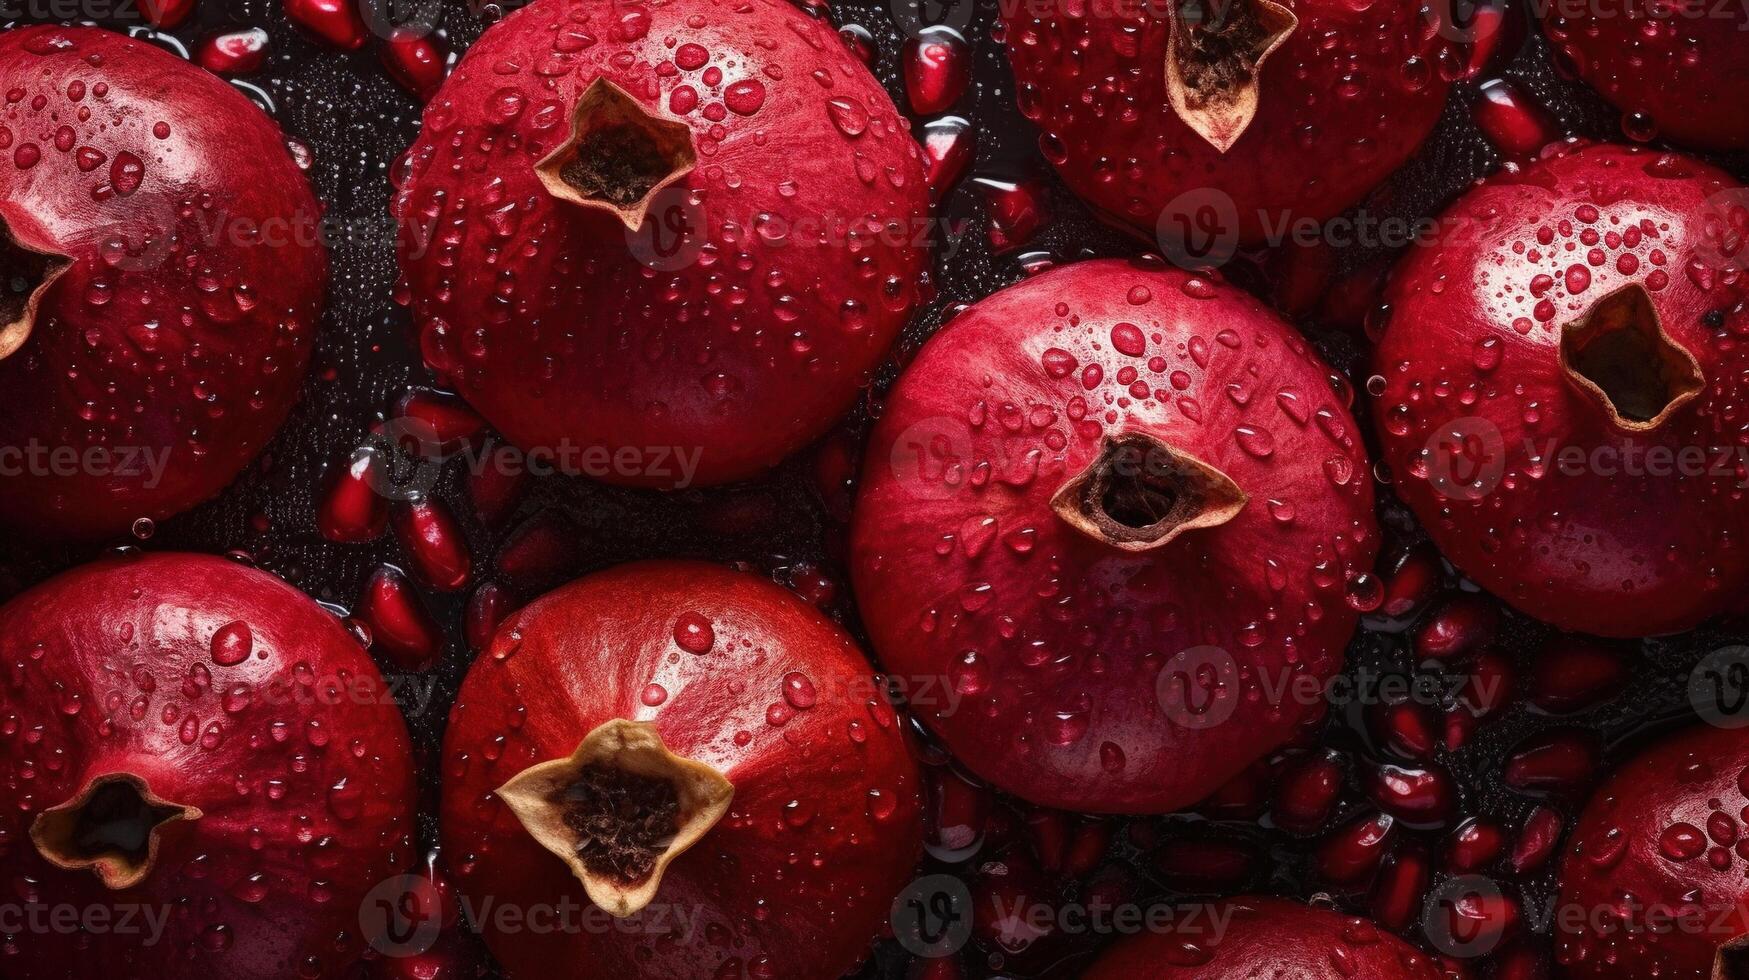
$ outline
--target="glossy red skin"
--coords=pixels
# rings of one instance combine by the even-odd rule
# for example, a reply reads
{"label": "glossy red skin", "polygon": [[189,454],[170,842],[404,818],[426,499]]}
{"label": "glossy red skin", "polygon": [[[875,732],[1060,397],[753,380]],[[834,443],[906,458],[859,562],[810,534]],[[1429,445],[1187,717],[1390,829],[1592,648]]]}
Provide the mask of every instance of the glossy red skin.
{"label": "glossy red skin", "polygon": [[1749,20],[1749,10],[1738,4],[1634,0],[1626,4],[1603,7],[1571,0],[1543,5],[1542,14],[1547,38],[1589,84],[1625,114],[1641,114],[1648,118],[1657,137],[1702,149],[1727,150],[1749,147],[1749,115],[1741,110],[1749,101]]}
{"label": "glossy red skin", "polygon": [[[1317,699],[1276,696],[1241,702],[1228,720],[1193,731],[1163,714],[1155,690],[1162,666],[1183,651],[1212,644],[1280,686],[1297,672],[1322,681],[1337,671],[1357,617],[1344,598],[1346,581],[1372,569],[1378,543],[1369,466],[1349,409],[1331,391],[1329,370],[1293,330],[1238,288],[1168,269],[1108,260],[1063,267],[997,293],[959,315],[928,343],[891,393],[871,440],[853,526],[852,573],[861,611],[883,668],[937,694],[912,706],[963,763],[997,786],[1039,804],[1080,811],[1167,812],[1196,803],[1289,736]],[[1224,526],[1189,532],[1152,554],[1130,555],[1083,536],[1049,509],[1050,496],[1097,457],[1103,433],[1148,432],[1227,473],[1251,501]],[[971,472],[990,464],[982,486],[968,478],[958,489],[915,476],[916,456],[903,442],[944,428]],[[1154,336],[1138,358],[1114,350],[1113,326],[1131,322]],[[1274,452],[1260,459],[1236,444],[1241,424],[1268,432]],[[1072,353],[1076,365],[1048,372],[1040,358],[1052,348]],[[1292,388],[1306,423],[1292,422],[1276,393]],[[1278,594],[1266,580],[1266,561],[1277,562],[1284,580]],[[1271,517],[1271,499],[1291,504],[1292,522]],[[1139,402],[1127,388],[1131,368],[1148,391]],[[1008,542],[1030,530],[1032,549],[1019,552]],[[1241,406],[1228,391],[1229,383],[1254,396]],[[1325,470],[1330,462],[1348,481],[1337,487]],[[986,516],[997,521],[987,538],[975,532]],[[982,666],[966,666],[967,650],[981,653]],[[1086,371],[1097,367],[1103,378],[1088,386]]]}
{"label": "glossy red skin", "polygon": [[1144,931],[1119,942],[1082,974],[1083,980],[1265,980],[1270,977],[1297,980],[1438,980],[1442,975],[1432,959],[1368,920],[1279,899],[1244,897],[1200,908],[1169,931]]}
{"label": "glossy red skin", "polygon": [[[0,616],[0,873],[49,905],[106,908],[137,904],[170,912],[162,939],[151,945],[144,934],[34,932],[8,945],[3,968],[8,978],[64,978],[75,962],[80,976],[244,978],[342,975],[362,953],[358,908],[369,890],[413,861],[413,766],[405,725],[374,666],[340,622],[294,588],[269,574],[218,557],[175,553],[104,560],[77,568],[11,600]],[[166,827],[154,872],[136,888],[112,893],[91,872],[58,870],[40,856],[27,835],[38,812],[75,797],[92,778],[118,771],[140,775],[158,797],[202,809],[203,818]],[[234,667],[213,662],[213,633],[235,621],[249,626],[253,652]],[[241,711],[226,708],[233,689],[252,695]],[[257,902],[244,899],[258,873],[267,889]],[[229,948],[212,949],[220,927],[227,931]],[[207,748],[214,727],[223,739]]]}
{"label": "glossy red skin", "polygon": [[[1749,886],[1745,886],[1745,858],[1709,834],[1722,828],[1740,834],[1749,793],[1744,774],[1749,771],[1749,733],[1698,725],[1659,741],[1627,763],[1597,790],[1572,832],[1560,878],[1560,909],[1556,922],[1557,958],[1569,980],[1614,980],[1621,977],[1657,977],[1672,980],[1709,980],[1717,945],[1749,931]],[[1679,824],[1686,824],[1696,845],[1693,857],[1678,860],[1664,854],[1661,841]],[[1661,907],[1664,918],[1660,935],[1650,932],[1648,906]],[[1634,901],[1633,931],[1628,933],[1616,912],[1627,908],[1629,897]],[[1679,917],[1690,917],[1688,927],[1678,925]]]}
{"label": "glossy red skin", "polygon": [[[888,917],[891,900],[912,878],[922,843],[920,776],[895,712],[875,691],[868,662],[845,633],[792,595],[762,578],[698,562],[647,562],[618,567],[564,586],[511,616],[464,681],[446,736],[442,828],[445,849],[463,896],[525,907],[568,900],[605,923],[565,865],[532,838],[492,792],[529,765],[569,756],[589,731],[616,717],[652,722],[671,752],[713,766],[735,786],[731,812],[668,868],[653,904],[698,916],[691,942],[623,927],[541,935],[482,929],[493,952],[513,978],[582,977],[714,978],[722,968],[757,975],[834,980],[859,962]],[[774,726],[767,712],[786,707],[785,675],[799,671],[813,683],[818,702]],[[713,623],[714,646],[702,655],[683,650],[676,642],[677,622],[691,612]],[[645,688],[656,682],[668,692],[659,706],[646,706]],[[676,919],[645,916],[649,928],[675,928]],[[799,821],[794,801],[812,817]]]}
{"label": "glossy red skin", "polygon": [[1168,99],[1165,77],[1170,22],[1154,12],[1175,9],[1172,5],[1092,4],[1083,16],[1068,17],[1062,4],[1004,4],[1006,41],[1021,111],[1040,128],[1040,148],[1073,191],[1112,223],[1152,238],[1166,205],[1189,193],[1199,202],[1225,195],[1233,204],[1243,240],[1256,243],[1290,220],[1322,221],[1347,209],[1413,154],[1440,118],[1448,87],[1437,68],[1438,47],[1414,2],[1390,0],[1361,4],[1338,0],[1291,0],[1300,25],[1263,64],[1258,111],[1243,135],[1223,154],[1177,116]]}
{"label": "glossy red skin", "polygon": [[[152,45],[93,28],[30,27],[0,35],[0,90],[25,93],[0,107],[0,121],[14,152],[28,142],[40,146],[41,160],[29,169],[0,165],[0,214],[27,245],[71,256],[76,262],[47,294],[31,340],[0,364],[0,446],[143,448],[170,455],[158,482],[140,465],[134,473],[30,474],[0,478],[0,523],[36,536],[93,538],[125,532],[137,518],[166,519],[216,495],[254,458],[288,416],[309,359],[327,282],[326,250],[313,237],[322,213],[275,123],[227,83]],[[143,180],[133,194],[93,197],[123,152],[135,154],[144,166]],[[297,224],[272,245],[248,234],[270,220]],[[133,251],[121,267],[111,267],[105,245],[120,239]],[[93,148],[109,159],[86,173],[77,164],[80,148]],[[212,207],[182,215],[183,201],[209,199]],[[64,126],[74,149],[59,151],[55,135]],[[157,321],[155,351],[142,325]],[[39,55],[57,38],[72,46]],[[95,291],[112,298],[100,305],[88,301]],[[235,298],[240,287],[252,294],[241,307]]]}
{"label": "glossy red skin", "polygon": [[[1704,475],[1603,474],[1588,463],[1569,473],[1557,465],[1560,447],[1577,447],[1589,460],[1598,447],[1734,448],[1744,443],[1741,409],[1749,357],[1745,278],[1698,263],[1710,197],[1739,188],[1725,173],[1684,157],[1608,145],[1575,149],[1496,177],[1467,194],[1442,216],[1443,240],[1408,252],[1386,289],[1390,320],[1375,352],[1374,369],[1386,382],[1373,408],[1398,495],[1413,508],[1443,554],[1477,582],[1529,615],[1578,632],[1620,637],[1676,632],[1740,602],[1749,577],[1748,521],[1740,470],[1717,474],[1711,450]],[[1630,436],[1612,426],[1600,404],[1565,378],[1559,363],[1560,326],[1585,314],[1594,302],[1629,283],[1646,284],[1667,333],[1696,356],[1709,387],[1654,432]],[[1419,460],[1430,441],[1462,419],[1480,419],[1499,430],[1505,451],[1498,488],[1471,501],[1441,490],[1438,457],[1432,470]],[[1541,455],[1552,439],[1557,449],[1540,480],[1531,475],[1527,438]],[[1590,274],[1584,291],[1569,293],[1566,273],[1575,265]],[[1500,352],[1498,366],[1478,367],[1478,343]],[[1666,226],[1655,236],[1633,231],[1643,219]],[[1577,214],[1595,207],[1599,218],[1589,227]],[[1701,318],[1716,311],[1722,326],[1708,326]],[[1551,277],[1545,288],[1532,289],[1538,275]]]}
{"label": "glossy red skin", "polygon": [[[402,264],[428,365],[452,382],[501,432],[524,449],[681,447],[702,454],[693,484],[715,484],[756,476],[825,431],[850,405],[925,289],[924,221],[929,213],[922,154],[886,93],[827,23],[782,0],[719,4],[695,0],[604,7],[579,0],[537,0],[487,31],[456,68],[428,109],[394,207],[402,223]],[[679,185],[695,198],[697,260],[675,271],[651,271],[628,247],[626,230],[615,217],[551,198],[532,168],[568,138],[575,100],[600,76],[614,81],[657,116],[691,126],[699,164]],[[608,482],[669,489],[687,477],[650,459],[635,466],[578,467]],[[870,220],[895,230],[850,248],[840,234],[824,244],[802,241],[805,226]],[[764,85],[765,102],[748,116],[724,108],[727,88],[747,79]],[[866,129],[853,138],[834,125],[827,99],[846,100],[868,114]],[[597,42],[555,60],[555,31],[563,40],[586,34]],[[508,124],[499,112],[506,91],[522,91],[526,108]],[[710,64],[690,70],[675,65],[690,44],[711,54]],[[797,231],[773,243],[765,236],[781,224]],[[677,115],[670,107],[695,95],[696,107]],[[501,74],[506,64],[521,65],[524,74]],[[417,247],[434,228],[430,250]]]}

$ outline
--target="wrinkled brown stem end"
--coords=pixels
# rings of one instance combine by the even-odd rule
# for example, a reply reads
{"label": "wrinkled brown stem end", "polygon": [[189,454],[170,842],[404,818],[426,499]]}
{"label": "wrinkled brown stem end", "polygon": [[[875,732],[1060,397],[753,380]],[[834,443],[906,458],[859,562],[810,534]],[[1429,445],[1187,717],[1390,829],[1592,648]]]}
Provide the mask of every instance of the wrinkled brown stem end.
{"label": "wrinkled brown stem end", "polygon": [[72,263],[68,257],[35,249],[22,243],[4,219],[0,217],[0,360],[9,357],[25,344],[34,330],[39,308],[47,292]]}
{"label": "wrinkled brown stem end", "polygon": [[536,164],[536,172],[551,195],[579,206],[612,214],[633,232],[641,228],[652,200],[663,190],[683,178],[697,164],[690,126],[678,120],[660,118],[607,78],[598,78],[585,92],[576,106],[570,135],[564,144]]}
{"label": "wrinkled brown stem end", "polygon": [[704,836],[728,811],[734,787],[712,767],[670,753],[652,724],[616,719],[593,729],[570,757],[537,764],[518,774],[497,791],[531,836],[566,863],[594,903],[619,918],[633,915],[653,901],[667,866]]}
{"label": "wrinkled brown stem end", "polygon": [[1583,318],[1563,326],[1560,348],[1560,364],[1570,383],[1599,403],[1613,425],[1627,432],[1648,432],[1658,427],[1705,388],[1706,382],[1696,357],[1666,334],[1648,291],[1636,282],[1617,290],[1595,303]]}
{"label": "wrinkled brown stem end", "polygon": [[1735,937],[1721,944],[1717,949],[1711,980],[1749,980],[1749,935]]}
{"label": "wrinkled brown stem end", "polygon": [[1051,506],[1061,519],[1093,539],[1125,551],[1141,552],[1163,547],[1187,531],[1218,526],[1232,520],[1248,502],[1248,496],[1224,473],[1199,459],[1177,451],[1152,435],[1132,433],[1106,438],[1099,455],[1088,467],[1065,483],[1052,498]]}
{"label": "wrinkled brown stem end", "polygon": [[1179,0],[1170,23],[1165,79],[1169,102],[1177,116],[1223,154],[1244,134],[1258,110],[1261,75],[1265,61],[1299,26],[1294,11],[1272,0]]}
{"label": "wrinkled brown stem end", "polygon": [[116,773],[93,778],[76,797],[38,814],[31,826],[30,837],[37,850],[50,864],[65,870],[90,869],[110,890],[128,889],[145,880],[154,869],[163,829],[179,821],[195,821],[203,816],[198,808],[170,802],[155,795],[143,779],[130,773]]}

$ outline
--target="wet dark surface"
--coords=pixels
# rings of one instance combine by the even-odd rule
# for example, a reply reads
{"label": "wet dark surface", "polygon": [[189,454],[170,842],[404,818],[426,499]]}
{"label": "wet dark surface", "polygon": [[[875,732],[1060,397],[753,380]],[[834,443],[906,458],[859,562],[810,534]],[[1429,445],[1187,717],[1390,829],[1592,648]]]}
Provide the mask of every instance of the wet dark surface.
{"label": "wet dark surface", "polygon": [[[147,540],[68,548],[0,542],[0,598],[118,544],[156,550],[237,551],[341,611],[354,604],[370,571],[383,562],[405,566],[393,533],[366,545],[335,545],[317,535],[315,515],[323,480],[412,384],[428,384],[403,310],[391,301],[395,262],[388,205],[390,167],[419,127],[419,103],[383,71],[376,41],[357,54],[340,54],[303,38],[285,22],[279,0],[204,1],[192,21],[156,41],[176,50],[218,30],[260,25],[273,37],[270,61],[242,84],[314,158],[309,172],[320,198],[359,234],[332,243],[334,278],[328,313],[300,405],[266,454],[220,500],[157,527]],[[480,524],[452,465],[437,489],[461,518],[481,581],[498,580],[525,599],[581,572],[643,557],[688,556],[747,563],[807,592],[857,629],[840,555],[847,495],[837,479],[817,477],[847,451],[855,459],[875,395],[841,431],[756,485],[662,496],[558,477],[536,484],[502,527]],[[970,173],[945,200],[941,219],[964,236],[943,249],[937,272],[938,300],[918,317],[895,352],[900,360],[930,334],[951,304],[974,300],[1023,276],[1023,264],[1140,252],[1141,246],[1095,222],[1051,176],[1012,100],[1013,85],[991,33],[994,5],[981,3],[967,33],[976,53],[971,91],[950,111],[971,120],[979,151]],[[1501,762],[1522,739],[1540,729],[1575,724],[1602,734],[1611,760],[1649,734],[1691,717],[1685,690],[1687,672],[1703,654],[1746,634],[1738,624],[1640,644],[1627,695],[1577,716],[1553,720],[1518,700],[1482,724],[1461,752],[1435,752],[1458,782],[1461,813],[1490,815],[1512,831],[1537,802],[1501,786]],[[1572,134],[1621,140],[1617,114],[1578,83],[1561,77],[1534,25],[1521,49],[1494,70],[1455,86],[1445,117],[1419,156],[1363,206],[1375,216],[1412,218],[1429,215],[1502,160],[1470,118],[1479,82],[1507,76]],[[1116,822],[1109,852],[1093,875],[1048,878],[1052,895],[1073,900],[1091,879],[1118,880],[1136,901],[1180,899],[1156,857],[1168,841],[1211,837],[1255,858],[1232,890],[1262,890],[1305,898],[1321,890],[1308,868],[1311,838],[1294,837],[1253,819],[1219,821],[1180,817]],[[436,758],[447,710],[470,658],[459,628],[465,596],[426,596],[449,636],[428,709],[408,715],[424,764],[421,832],[435,843]],[[987,242],[988,219],[976,180],[1043,180],[1053,219],[1025,246],[999,254]],[[1039,823],[1059,819],[1003,803],[991,820],[983,847],[966,860],[925,867],[977,879],[1038,864]],[[1041,943],[1015,957],[976,942],[962,954],[968,975],[1071,975],[1100,940],[1077,937]],[[1344,818],[1370,810],[1357,780],[1367,761],[1390,760],[1357,709],[1334,708],[1319,741],[1344,753],[1349,783],[1339,810]],[[877,72],[904,106],[899,66],[902,36],[891,8],[874,3],[840,2],[833,11],[837,24],[866,27],[878,47]],[[1353,643],[1351,675],[1410,672],[1407,628],[1364,631]],[[1310,317],[1300,324],[1365,399],[1365,339],[1351,326],[1327,326]],[[533,573],[508,581],[496,562],[503,547],[533,529],[558,544],[554,558]],[[1508,612],[1497,644],[1522,676],[1553,631]],[[443,3],[442,36],[459,53],[503,9]],[[1382,518],[1397,551],[1420,537],[1413,520],[1383,490]],[[1263,256],[1241,256],[1228,275],[1268,297],[1272,264]],[[1497,877],[1531,909],[1551,892],[1552,865],[1530,878]],[[903,977],[909,957],[891,941],[880,946],[863,976]],[[1337,276],[1389,257],[1382,249],[1338,250]],[[1402,837],[1439,852],[1442,833]],[[1366,912],[1365,893],[1340,898],[1344,907]],[[897,374],[897,360],[882,371],[875,393]]]}

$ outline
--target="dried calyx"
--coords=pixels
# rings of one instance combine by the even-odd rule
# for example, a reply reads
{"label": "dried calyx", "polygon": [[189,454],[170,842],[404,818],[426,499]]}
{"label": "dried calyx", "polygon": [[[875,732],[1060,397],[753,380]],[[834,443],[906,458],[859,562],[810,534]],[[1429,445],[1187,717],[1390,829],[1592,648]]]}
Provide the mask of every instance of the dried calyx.
{"label": "dried calyx", "polygon": [[1185,532],[1226,524],[1242,510],[1249,498],[1230,477],[1206,462],[1176,450],[1155,437],[1140,432],[1105,438],[1098,456],[1083,470],[1064,484],[1051,499],[1052,509],[1062,520],[1089,537],[1121,550],[1138,552],[1163,547]]}
{"label": "dried calyx", "polygon": [[31,826],[30,837],[38,852],[51,864],[65,870],[91,870],[107,887],[118,890],[133,887],[150,876],[157,859],[163,833],[174,823],[201,819],[201,810],[155,796],[144,779],[130,773],[117,773],[94,778],[74,798],[40,813]]}
{"label": "dried calyx", "polygon": [[1640,284],[1630,284],[1597,301],[1583,318],[1563,326],[1559,350],[1561,367],[1570,383],[1596,402],[1614,426],[1630,433],[1654,430],[1705,389],[1706,382],[1695,356],[1666,333],[1648,292]]}
{"label": "dried calyx", "polygon": [[34,249],[22,243],[4,219],[0,217],[0,360],[8,357],[24,345],[34,330],[40,306],[48,290],[71,264],[67,257]]}
{"label": "dried calyx", "polygon": [[1732,938],[1720,944],[1717,950],[1711,980],[1749,980],[1749,934]]}
{"label": "dried calyx", "polygon": [[570,136],[561,146],[534,166],[549,194],[578,206],[610,214],[634,232],[641,228],[653,201],[661,191],[682,179],[697,164],[690,126],[683,122],[659,117],[613,82],[599,77],[582,95],[574,112]]}
{"label": "dried calyx", "polygon": [[529,767],[496,791],[533,838],[567,864],[594,903],[617,917],[633,915],[653,901],[669,863],[701,839],[727,813],[734,787],[712,767],[669,752],[653,724],[616,719],[593,729],[570,756]]}
{"label": "dried calyx", "polygon": [[1298,19],[1290,9],[1270,0],[1180,0],[1171,20],[1167,50],[1166,81],[1168,100],[1176,115],[1223,154],[1244,134],[1259,108],[1261,74],[1266,60],[1297,29]]}

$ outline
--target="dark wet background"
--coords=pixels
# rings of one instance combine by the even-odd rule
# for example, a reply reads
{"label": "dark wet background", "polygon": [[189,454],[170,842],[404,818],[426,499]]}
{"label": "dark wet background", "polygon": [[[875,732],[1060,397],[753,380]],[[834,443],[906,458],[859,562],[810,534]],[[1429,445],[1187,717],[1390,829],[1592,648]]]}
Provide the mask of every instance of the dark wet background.
{"label": "dark wet background", "polygon": [[[419,106],[380,66],[377,40],[356,54],[341,54],[299,35],[284,19],[280,0],[203,0],[193,19],[167,35],[110,21],[182,53],[208,33],[248,26],[264,27],[273,39],[270,60],[242,84],[313,157],[310,176],[331,214],[376,232],[332,244],[333,294],[300,405],[266,454],[217,501],[158,527],[147,540],[77,548],[36,548],[0,541],[0,599],[117,544],[160,550],[239,551],[340,611],[353,605],[367,576],[380,562],[405,566],[393,534],[366,545],[335,545],[318,536],[314,517],[325,474],[346,457],[410,385],[428,384],[403,310],[389,299],[396,266],[387,217],[390,166],[418,130]],[[748,563],[801,590],[859,630],[840,557],[848,499],[839,461],[859,457],[866,407],[820,447],[801,453],[765,482],[734,488],[659,496],[556,477],[535,486],[501,528],[479,524],[453,465],[438,488],[464,523],[479,581],[496,580],[527,599],[581,572],[641,557],[687,556]],[[974,300],[1022,277],[1026,266],[1093,256],[1136,254],[1140,246],[1100,226],[1061,188],[1037,154],[1034,132],[1013,107],[1013,83],[991,34],[995,5],[983,0],[966,34],[976,54],[972,88],[952,112],[971,120],[978,147],[975,165],[944,201],[941,217],[965,236],[937,267],[938,300],[919,315],[895,354],[901,359],[933,331],[950,305]],[[1501,761],[1527,736],[1540,729],[1576,724],[1602,734],[1613,760],[1650,734],[1691,717],[1685,691],[1688,670],[1705,653],[1749,634],[1739,624],[1641,645],[1627,695],[1584,714],[1556,720],[1538,714],[1519,701],[1486,722],[1464,750],[1435,757],[1457,778],[1462,814],[1488,814],[1513,831],[1536,802],[1501,787]],[[1471,118],[1480,82],[1506,77],[1570,134],[1621,140],[1618,115],[1581,84],[1560,76],[1534,23],[1478,77],[1456,85],[1442,122],[1417,158],[1362,206],[1376,217],[1427,216],[1503,161]],[[1175,839],[1209,840],[1248,856],[1240,888],[1309,898],[1321,887],[1307,869],[1312,844],[1253,821],[1212,821],[1186,816],[1117,822],[1098,878],[1122,881],[1135,900],[1184,900],[1183,879],[1157,857]],[[424,763],[421,832],[435,843],[436,757],[448,708],[471,656],[460,636],[463,596],[425,596],[450,637],[429,709],[408,718]],[[922,873],[945,871],[973,880],[1033,875],[1039,814],[1002,802],[976,855],[956,864],[927,863]],[[998,254],[987,241],[986,197],[974,179],[1041,182],[1051,219],[1027,245]],[[1014,957],[977,941],[962,954],[968,976],[1072,976],[1100,940],[1061,936]],[[891,7],[866,0],[840,0],[830,16],[867,30],[879,52],[874,68],[904,108],[899,68],[903,37]],[[1356,777],[1369,761],[1386,760],[1357,711],[1333,709],[1321,742],[1351,756],[1341,815],[1368,811]],[[1315,316],[1298,321],[1365,400],[1365,339],[1352,324],[1321,324]],[[1408,631],[1363,631],[1351,647],[1351,672],[1412,673]],[[508,8],[443,2],[440,34],[458,54]],[[1552,631],[1509,613],[1499,643],[1523,675]],[[1242,256],[1226,272],[1261,294],[1271,295],[1277,265],[1264,256]],[[1382,517],[1397,551],[1421,534],[1384,487]],[[1499,879],[1532,910],[1551,893],[1551,871],[1525,880]],[[908,956],[887,941],[861,976],[905,976]],[[1338,251],[1334,278],[1389,257],[1376,248]],[[1047,900],[1074,900],[1086,882],[1045,877]],[[524,547],[521,575],[507,577],[496,560],[508,543]],[[1405,836],[1439,854],[1441,833]],[[883,371],[870,401],[898,371],[897,359]],[[1749,177],[1749,162],[1725,161],[1740,178]],[[526,548],[544,542],[544,557],[530,563]],[[1365,893],[1344,905],[1365,912]]]}

